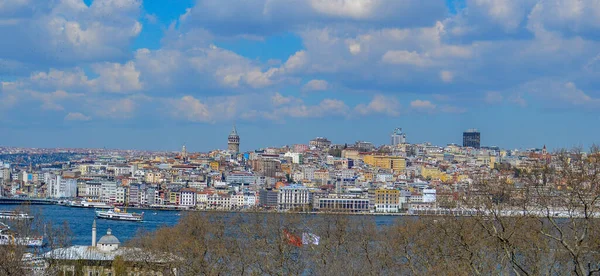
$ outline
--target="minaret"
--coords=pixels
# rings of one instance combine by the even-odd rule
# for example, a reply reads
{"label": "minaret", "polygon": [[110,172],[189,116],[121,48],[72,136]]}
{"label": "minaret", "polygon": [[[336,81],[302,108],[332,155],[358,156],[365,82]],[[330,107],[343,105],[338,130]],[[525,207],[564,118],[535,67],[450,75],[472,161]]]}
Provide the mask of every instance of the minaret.
{"label": "minaret", "polygon": [[231,152],[236,154],[240,152],[239,151],[240,138],[236,130],[235,123],[231,132],[228,137],[228,150]]}
{"label": "minaret", "polygon": [[92,247],[96,247],[96,237],[97,233],[96,228],[96,221],[94,218],[92,229]]}

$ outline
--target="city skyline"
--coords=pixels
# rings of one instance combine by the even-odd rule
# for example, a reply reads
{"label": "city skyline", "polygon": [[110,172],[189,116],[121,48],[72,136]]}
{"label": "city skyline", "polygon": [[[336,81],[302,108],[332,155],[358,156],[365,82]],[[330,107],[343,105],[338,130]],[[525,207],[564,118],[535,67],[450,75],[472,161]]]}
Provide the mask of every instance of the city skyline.
{"label": "city skyline", "polygon": [[482,145],[526,149],[547,145],[548,149],[586,147],[599,142],[600,130],[594,127],[600,120],[600,55],[598,6],[589,1],[580,2],[447,0],[443,1],[364,1],[354,0],[328,1],[257,0],[238,5],[209,0],[185,0],[165,5],[158,2],[129,0],[120,2],[107,0],[45,1],[7,1],[0,12],[0,34],[11,38],[0,43],[0,145],[20,147],[126,148],[153,150],[177,150],[185,143],[191,152],[227,147],[224,143],[234,121],[242,138],[240,151],[305,142],[317,136],[324,136],[335,142],[369,141],[379,145],[389,143],[391,129],[402,127],[410,143],[461,144],[463,130],[477,127],[482,133]]}
{"label": "city skyline", "polygon": [[[480,143],[480,133],[478,129],[468,129],[462,132],[462,142],[451,142],[438,144],[427,141],[412,142],[407,139],[407,133],[400,128],[395,128],[390,133],[388,137],[388,141],[380,143],[361,139],[350,141],[340,141],[336,140],[332,141],[324,136],[314,136],[310,137],[305,141],[300,141],[296,143],[282,143],[256,147],[248,146],[244,149],[240,147],[242,138],[238,134],[236,125],[234,125],[226,139],[221,141],[221,145],[211,148],[201,149],[188,151],[188,146],[185,142],[177,148],[135,148],[103,147],[87,147],[65,146],[52,146],[48,147],[36,146],[20,146],[0,145],[0,148],[46,149],[46,150],[59,149],[78,149],[111,150],[126,151],[128,150],[154,152],[180,152],[185,155],[192,152],[207,152],[217,150],[222,150],[237,153],[250,152],[263,149],[283,147],[293,147],[297,145],[311,145],[312,141],[316,139],[323,139],[333,145],[345,145],[350,147],[354,147],[359,143],[366,143],[378,148],[384,146],[389,146],[394,147],[399,144],[429,144],[440,147],[448,146],[452,145],[457,146],[478,148],[497,148],[507,150],[538,150],[547,148],[551,151],[565,149],[570,150],[578,147],[566,148],[567,147],[553,149],[544,144],[541,146],[535,145],[531,147],[523,148],[507,148],[496,145],[489,145]],[[465,135],[470,132],[477,132],[477,145],[465,145]],[[579,147],[585,151],[588,149]],[[199,148],[197,144],[195,148]]]}

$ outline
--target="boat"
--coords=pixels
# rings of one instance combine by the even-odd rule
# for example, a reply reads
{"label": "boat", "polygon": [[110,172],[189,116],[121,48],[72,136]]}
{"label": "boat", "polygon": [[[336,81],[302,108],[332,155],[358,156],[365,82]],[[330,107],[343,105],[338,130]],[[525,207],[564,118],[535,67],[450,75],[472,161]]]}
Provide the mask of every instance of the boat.
{"label": "boat", "polygon": [[102,208],[106,209],[111,208],[113,207],[103,202],[98,202],[87,200],[88,201],[81,200],[83,201],[71,201],[65,202],[64,206],[70,207],[85,208]]}
{"label": "boat", "polygon": [[35,237],[20,237],[16,234],[10,232],[10,227],[4,224],[0,223],[0,246],[5,245],[15,245],[31,247],[41,247],[44,245],[44,241],[43,236]]}
{"label": "boat", "polygon": [[97,218],[114,220],[133,221],[143,221],[143,217],[144,213],[129,213],[125,211],[121,211],[121,210],[115,207],[116,208],[104,211],[96,211],[96,216]]}
{"label": "boat", "polygon": [[26,220],[33,219],[34,217],[28,214],[23,212],[11,211],[0,211],[0,219],[19,220]]}
{"label": "boat", "polygon": [[16,237],[13,235],[0,233],[0,246],[5,245],[16,245],[30,247],[42,247],[44,243],[43,237]]}

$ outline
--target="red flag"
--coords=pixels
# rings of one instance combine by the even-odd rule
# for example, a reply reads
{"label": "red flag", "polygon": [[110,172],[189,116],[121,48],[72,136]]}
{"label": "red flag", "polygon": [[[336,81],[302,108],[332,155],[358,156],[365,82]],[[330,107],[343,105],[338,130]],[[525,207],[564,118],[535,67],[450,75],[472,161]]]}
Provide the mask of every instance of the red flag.
{"label": "red flag", "polygon": [[283,230],[286,236],[288,243],[297,247],[301,247],[302,245],[302,238],[299,236],[292,234],[285,229]]}

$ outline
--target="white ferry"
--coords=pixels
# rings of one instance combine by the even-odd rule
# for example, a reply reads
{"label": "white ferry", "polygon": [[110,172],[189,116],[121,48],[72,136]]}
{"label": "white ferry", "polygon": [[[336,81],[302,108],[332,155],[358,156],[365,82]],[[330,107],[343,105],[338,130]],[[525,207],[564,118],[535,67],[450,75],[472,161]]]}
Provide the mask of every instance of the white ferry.
{"label": "white ferry", "polygon": [[69,207],[86,208],[100,208],[104,209],[111,208],[113,207],[103,202],[98,202],[87,200],[83,200],[81,201],[65,201],[62,205]]}
{"label": "white ferry", "polygon": [[34,217],[26,213],[13,211],[0,211],[0,219],[20,220],[26,220],[33,219]]}
{"label": "white ferry", "polygon": [[0,223],[0,246],[9,245],[15,245],[31,247],[42,247],[44,244],[44,240],[42,236],[36,237],[19,237],[15,234],[9,232],[9,226]]}
{"label": "white ferry", "polygon": [[143,221],[143,217],[144,213],[132,213],[124,212],[119,209],[115,207],[115,208],[110,210],[104,211],[96,211],[96,217],[98,218],[114,220],[135,221]]}

